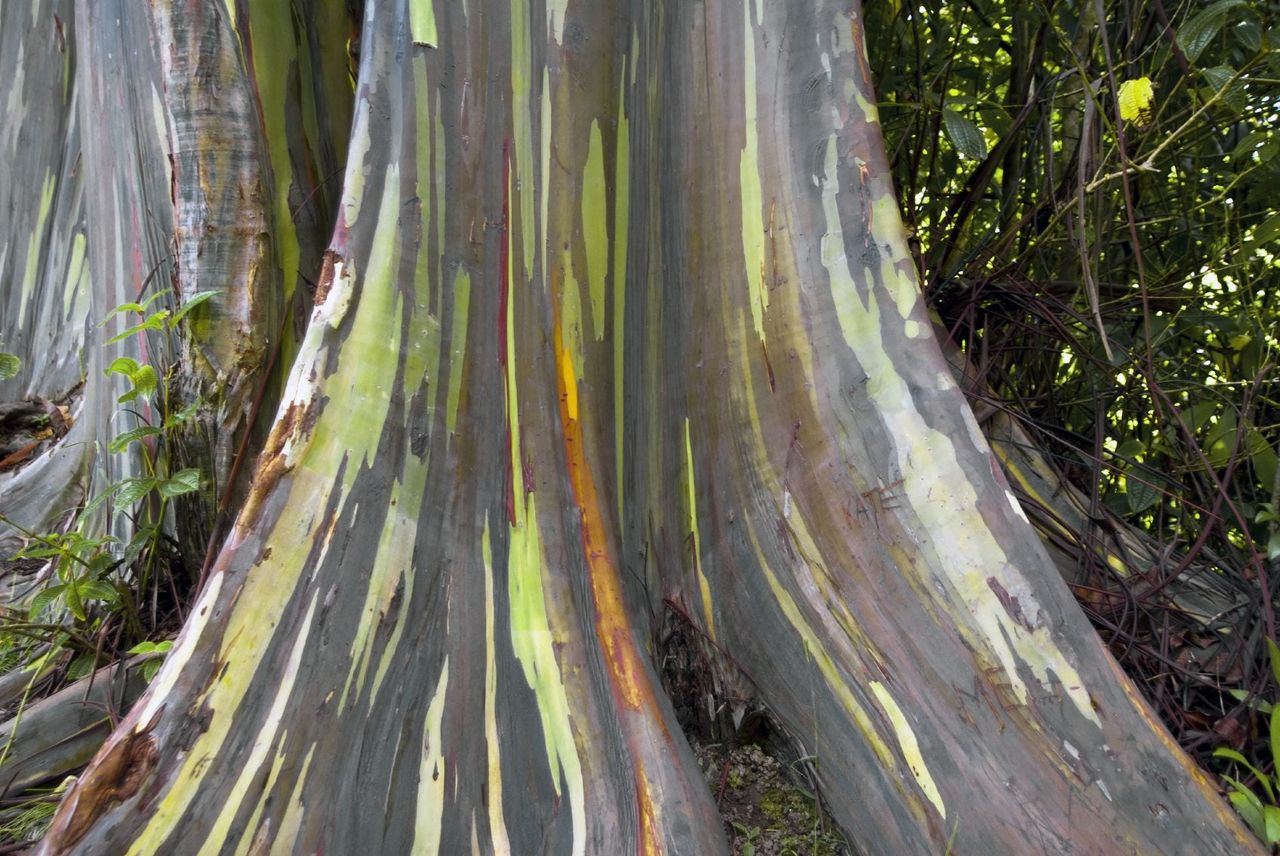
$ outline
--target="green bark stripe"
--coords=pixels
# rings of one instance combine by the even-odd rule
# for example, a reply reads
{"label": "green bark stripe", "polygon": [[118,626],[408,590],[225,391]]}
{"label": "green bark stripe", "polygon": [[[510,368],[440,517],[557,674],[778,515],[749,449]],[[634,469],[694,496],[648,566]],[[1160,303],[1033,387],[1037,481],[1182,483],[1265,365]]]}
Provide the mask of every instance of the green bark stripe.
{"label": "green bark stripe", "polygon": [[536,695],[548,767],[556,794],[566,791],[573,820],[573,855],[580,856],[585,852],[586,837],[585,798],[583,772],[571,723],[570,710],[556,653],[556,637],[550,626],[543,587],[543,575],[548,571],[543,551],[535,493],[530,492],[518,503],[524,506],[521,522],[511,528],[508,567],[508,595],[510,603],[510,641],[527,683]]}
{"label": "green bark stripe", "polygon": [[605,314],[605,288],[608,275],[607,262],[610,246],[607,230],[607,206],[605,192],[608,183],[604,167],[601,135],[598,121],[592,120],[587,160],[582,178],[581,220],[586,251],[586,270],[591,306],[591,330],[595,340],[602,341],[608,326]]}
{"label": "green bark stripe", "polygon": [[412,41],[417,44],[435,48],[438,44],[438,35],[433,0],[410,0],[410,22]]}

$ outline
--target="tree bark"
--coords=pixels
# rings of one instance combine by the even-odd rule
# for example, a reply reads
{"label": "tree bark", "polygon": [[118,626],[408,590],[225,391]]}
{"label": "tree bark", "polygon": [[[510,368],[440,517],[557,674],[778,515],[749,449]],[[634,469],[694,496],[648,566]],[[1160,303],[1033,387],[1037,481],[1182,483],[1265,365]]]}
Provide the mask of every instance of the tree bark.
{"label": "tree bark", "polygon": [[[77,167],[82,141],[76,74],[79,53],[72,28],[73,0],[43,4],[7,3],[0,7],[0,73],[6,81],[8,119],[0,133],[0,269],[0,350],[16,354],[22,362],[18,376],[0,383],[0,402],[30,399],[69,401],[81,381],[80,355],[86,343],[91,289],[86,236],[83,183]],[[23,469],[0,474],[0,493],[6,498],[0,512],[22,527],[41,530],[64,517],[81,500],[86,462],[86,426],[79,425],[79,402],[74,402],[70,441],[40,455]],[[0,519],[0,549],[12,553],[19,532]]]}
{"label": "tree bark", "polygon": [[1203,774],[1178,750],[1088,627],[1011,492],[932,335],[890,188],[856,3],[447,2],[367,3],[344,190],[310,321],[250,491],[189,621],[158,677],[63,803],[39,852],[724,852],[720,822],[652,669],[650,641],[670,608],[734,661],[787,733],[806,748],[832,814],[866,852],[1241,853],[1258,847]]}

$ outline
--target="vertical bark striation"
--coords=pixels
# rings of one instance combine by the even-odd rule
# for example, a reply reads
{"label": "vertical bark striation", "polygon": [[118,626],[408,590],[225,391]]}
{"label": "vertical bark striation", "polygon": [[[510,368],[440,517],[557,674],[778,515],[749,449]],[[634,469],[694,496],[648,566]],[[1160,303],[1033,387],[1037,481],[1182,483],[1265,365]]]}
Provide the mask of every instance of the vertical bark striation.
{"label": "vertical bark striation", "polygon": [[533,16],[523,3],[367,7],[353,132],[339,223],[317,290],[317,304],[250,495],[183,635],[149,693],[99,755],[42,846],[45,852],[189,852],[209,841],[221,853],[267,844],[303,852],[465,852],[722,852],[724,840],[713,807],[625,610],[607,468],[575,402],[587,354],[578,340],[607,330],[593,308],[605,282],[572,267],[600,256],[581,236],[609,241],[587,188],[561,176],[604,162],[604,127],[612,150],[623,82],[620,63],[599,83],[600,59],[630,40],[625,19],[607,6]]}
{"label": "vertical bark striation", "polygon": [[[1205,775],[1183,757],[1103,649],[1033,534],[944,361],[923,306],[892,194],[856,10],[843,3],[793,4],[711,2],[674,11],[661,121],[686,131],[667,151],[665,228],[639,295],[663,326],[642,358],[662,421],[639,443],[640,471],[664,475],[637,483],[637,515],[659,521],[628,547],[628,554],[657,553],[659,568],[676,569],[661,592],[742,667],[785,728],[814,756],[824,797],[853,838],[878,852],[1010,852],[1238,852],[1256,847]],[[685,438],[687,503],[672,503],[659,488],[676,470],[680,437]]]}
{"label": "vertical bark striation", "polygon": [[[337,225],[317,281],[315,306],[249,494],[188,624],[157,679],[62,805],[40,853],[357,852],[723,853],[720,823],[654,676],[645,642],[667,601],[740,664],[773,714],[815,758],[824,797],[860,847],[887,852],[1154,852],[1239,853],[1256,846],[1204,777],[1180,754],[1097,642],[1023,516],[933,339],[890,190],[856,4],[709,1],[701,3],[376,2],[366,4],[355,109]],[[95,152],[99,204],[122,195],[105,152]],[[123,25],[93,19],[92,68]]]}
{"label": "vertical bark striation", "polygon": [[[0,7],[0,76],[5,82],[5,122],[0,131],[0,284],[0,351],[14,353],[22,360],[18,376],[0,383],[0,402],[36,398],[54,402],[68,401],[82,380],[80,353],[87,339],[90,302],[90,269],[87,252],[77,75],[78,55],[73,0],[5,4]],[[16,472],[0,473],[0,511],[25,528],[41,530],[61,520],[80,498],[87,452],[78,401],[73,401],[71,434]],[[0,521],[0,543],[7,554],[17,533]]]}
{"label": "vertical bark striation", "polygon": [[[79,157],[86,202],[87,243],[92,276],[88,314],[90,326],[84,349],[85,384],[83,418],[91,464],[88,495],[125,479],[147,475],[136,445],[122,454],[106,454],[111,438],[138,427],[142,418],[159,423],[159,408],[140,400],[134,407],[122,408],[117,400],[129,387],[123,375],[104,373],[116,358],[123,357],[157,366],[158,372],[171,362],[171,344],[167,337],[142,333],[109,345],[105,342],[141,320],[137,314],[110,313],[121,304],[137,302],[171,287],[173,269],[173,221],[164,122],[163,93],[156,42],[147,10],[138,3],[81,1],[76,4],[75,22],[82,59],[77,66],[80,120],[86,131]],[[133,523],[123,514],[107,520],[82,522],[86,527],[104,529],[127,542],[133,533]]]}

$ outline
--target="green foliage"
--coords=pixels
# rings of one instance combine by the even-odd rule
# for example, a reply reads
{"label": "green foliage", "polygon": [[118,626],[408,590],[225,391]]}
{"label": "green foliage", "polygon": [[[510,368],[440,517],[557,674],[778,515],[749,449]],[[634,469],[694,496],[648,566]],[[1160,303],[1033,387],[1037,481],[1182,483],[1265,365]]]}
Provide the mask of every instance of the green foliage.
{"label": "green foliage", "polygon": [[[1249,761],[1244,755],[1233,749],[1222,747],[1213,752],[1215,758],[1226,760],[1245,769],[1257,783],[1260,795],[1236,777],[1223,774],[1222,778],[1228,783],[1228,798],[1237,811],[1258,837],[1268,845],[1280,844],[1280,804],[1277,800],[1277,792],[1280,787],[1273,774],[1269,775]],[[1270,758],[1268,766],[1274,771],[1280,755],[1280,705],[1267,705],[1269,722],[1267,748]],[[1266,639],[1273,678],[1280,686],[1280,649],[1272,639]]]}
{"label": "green foliage", "polygon": [[52,791],[33,792],[33,797],[22,801],[11,807],[0,810],[0,841],[11,842],[34,842],[43,837],[55,813],[66,787],[65,783]]}
{"label": "green foliage", "polygon": [[[64,532],[31,533],[2,518],[25,533],[29,543],[13,559],[46,562],[49,572],[46,582],[27,602],[24,616],[11,614],[0,623],[0,632],[11,642],[4,650],[13,650],[13,639],[34,637],[45,643],[36,665],[42,666],[62,650],[71,651],[64,678],[71,680],[87,675],[106,658],[124,654],[149,656],[142,669],[148,680],[153,676],[171,643],[151,641],[148,634],[156,632],[154,611],[161,571],[173,560],[173,549],[164,529],[173,499],[200,490],[202,476],[193,468],[170,471],[168,453],[184,424],[198,412],[198,400],[176,409],[170,370],[162,373],[154,366],[128,357],[118,357],[104,371],[105,376],[122,376],[128,386],[117,402],[133,410],[141,424],[113,437],[106,451],[113,455],[139,455],[143,474],[100,487]],[[194,308],[214,296],[212,291],[194,295],[176,311],[152,308],[162,295],[117,307],[110,315],[137,313],[143,319],[107,341],[107,345],[151,331],[167,336],[173,333]],[[111,519],[127,515],[131,536],[126,543],[106,532],[102,514]],[[145,620],[143,603],[152,602],[151,621]],[[114,648],[103,650],[105,639],[112,639]]]}
{"label": "green foliage", "polygon": [[131,655],[153,655],[143,663],[143,676],[149,682],[153,679],[162,664],[164,655],[171,649],[172,640],[165,640],[160,642],[144,641],[130,648],[127,653]]}
{"label": "green foliage", "polygon": [[[1274,596],[1280,575],[1280,250],[1280,3],[1221,0],[1158,4],[985,0],[961,4],[927,0],[918,4],[867,3],[867,41],[892,170],[929,304],[952,339],[966,351],[979,393],[998,409],[1010,409],[1081,493],[1098,528],[1082,537],[1079,590],[1087,612],[1173,731],[1204,760],[1216,744],[1251,760],[1257,795],[1231,790],[1263,834],[1276,825],[1274,768],[1246,746],[1246,735],[1280,692],[1280,676],[1267,675],[1265,639],[1279,632]],[[1182,615],[1167,599],[1174,575],[1227,597],[1241,606],[1203,620]],[[1116,535],[1116,520],[1150,536],[1157,558],[1133,555]]]}

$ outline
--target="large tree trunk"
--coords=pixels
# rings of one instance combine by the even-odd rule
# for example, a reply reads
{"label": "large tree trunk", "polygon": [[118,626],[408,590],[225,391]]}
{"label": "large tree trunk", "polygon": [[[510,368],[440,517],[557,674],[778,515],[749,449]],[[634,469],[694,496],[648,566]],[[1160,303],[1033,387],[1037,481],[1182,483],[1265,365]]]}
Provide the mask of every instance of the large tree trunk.
{"label": "large tree trunk", "polygon": [[[721,826],[653,670],[651,640],[669,609],[733,662],[783,728],[812,755],[824,798],[858,847],[871,852],[1238,853],[1257,846],[1201,773],[1180,753],[1092,633],[1009,489],[931,334],[889,185],[856,4],[751,2],[383,3],[366,3],[354,118],[337,226],[318,278],[314,311],[246,501],[167,665],[64,802],[40,852],[723,852]],[[246,6],[191,3],[245,45]],[[119,73],[111,53],[95,51],[80,76],[90,83]],[[76,24],[91,31],[111,20],[82,1]],[[246,65],[221,64],[209,73],[238,77]]]}
{"label": "large tree trunk", "polygon": [[[62,0],[39,9],[34,4],[0,4],[0,74],[6,82],[8,119],[0,133],[0,332],[0,350],[17,354],[23,362],[18,376],[0,383],[0,402],[28,399],[73,403],[70,439],[18,471],[0,472],[1,513],[19,527],[42,530],[80,501],[90,435],[72,396],[81,382],[80,358],[89,330],[91,283],[87,251],[82,173],[77,169],[82,137],[77,104],[76,70],[79,50],[69,30],[74,2]],[[10,523],[0,520],[0,549],[11,554],[17,532]]]}

